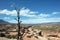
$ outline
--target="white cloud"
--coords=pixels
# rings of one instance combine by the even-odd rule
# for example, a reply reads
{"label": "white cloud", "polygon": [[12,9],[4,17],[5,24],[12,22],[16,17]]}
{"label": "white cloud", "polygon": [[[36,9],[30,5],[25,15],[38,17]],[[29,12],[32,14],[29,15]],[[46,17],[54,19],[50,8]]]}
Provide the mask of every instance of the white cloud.
{"label": "white cloud", "polygon": [[26,8],[22,8],[20,11],[20,15],[23,16],[31,17],[35,17],[36,15],[35,14],[39,12],[36,12],[29,10],[31,9]]}
{"label": "white cloud", "polygon": [[31,11],[30,14],[30,15],[34,15],[35,14],[40,12],[35,12]]}
{"label": "white cloud", "polygon": [[[31,11],[30,9],[24,7],[20,9],[20,15],[23,16],[30,17],[32,19],[22,20],[23,22],[21,23],[29,23],[27,24],[32,23],[30,24],[34,23],[38,23],[49,22],[60,22],[60,18],[47,18],[50,17],[56,14],[60,14],[60,12],[52,12],[52,14],[50,14],[40,13],[35,11]],[[17,16],[17,14],[16,10],[12,10],[12,11],[5,9],[4,10],[0,10],[0,14],[4,14],[13,16]],[[17,23],[17,21],[15,20],[12,20],[10,21],[9,22]],[[4,19],[9,19],[9,17],[5,17]],[[36,15],[37,14],[39,15]]]}
{"label": "white cloud", "polygon": [[8,17],[4,17],[5,20],[11,19]]}
{"label": "white cloud", "polygon": [[43,23],[54,22],[60,22],[60,18],[43,18],[39,19],[34,19],[22,20],[22,23],[25,24],[32,24]]}
{"label": "white cloud", "polygon": [[[39,13],[37,12],[31,11],[30,9],[26,8],[25,9],[24,7],[20,9],[20,15],[22,16],[33,17],[35,13]],[[13,16],[17,16],[17,14],[16,10],[12,10],[12,11],[5,9],[4,10],[0,10],[0,14],[4,14]]]}
{"label": "white cloud", "polygon": [[[46,17],[51,16],[49,14],[45,14],[41,13],[39,14],[39,12],[32,11],[29,9],[24,7],[20,9],[20,14],[21,16],[32,17],[37,17],[35,18],[40,17]],[[12,10],[12,11],[5,9],[4,10],[0,10],[0,14],[4,14],[13,16],[17,16],[17,14],[16,10]],[[35,15],[38,13],[39,15]]]}
{"label": "white cloud", "polygon": [[[20,11],[20,15],[23,16],[34,18],[36,18],[47,17],[51,15],[49,14],[45,14],[41,13],[39,14],[39,12],[35,12],[30,10],[31,9],[22,8]],[[37,13],[38,15],[36,15]]]}
{"label": "white cloud", "polygon": [[[43,23],[54,22],[60,22],[60,18],[41,18],[39,19],[38,17],[37,19],[33,19],[21,20],[23,24],[32,24]],[[13,19],[14,20],[8,21],[11,23],[17,23],[17,21]]]}
{"label": "white cloud", "polygon": [[41,13],[37,16],[44,17],[48,17],[52,15],[48,14],[45,14]]}
{"label": "white cloud", "polygon": [[60,14],[60,12],[53,12],[52,14],[54,15],[55,14]]}
{"label": "white cloud", "polygon": [[5,9],[4,10],[0,10],[0,14],[12,15],[16,15],[16,10],[8,11],[10,10]]}

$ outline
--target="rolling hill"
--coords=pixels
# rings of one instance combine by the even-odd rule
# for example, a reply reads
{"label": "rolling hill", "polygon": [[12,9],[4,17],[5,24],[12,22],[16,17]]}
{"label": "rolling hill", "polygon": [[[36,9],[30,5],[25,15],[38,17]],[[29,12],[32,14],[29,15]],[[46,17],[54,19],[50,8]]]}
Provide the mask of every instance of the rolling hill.
{"label": "rolling hill", "polygon": [[8,24],[10,23],[1,19],[0,20],[0,24]]}

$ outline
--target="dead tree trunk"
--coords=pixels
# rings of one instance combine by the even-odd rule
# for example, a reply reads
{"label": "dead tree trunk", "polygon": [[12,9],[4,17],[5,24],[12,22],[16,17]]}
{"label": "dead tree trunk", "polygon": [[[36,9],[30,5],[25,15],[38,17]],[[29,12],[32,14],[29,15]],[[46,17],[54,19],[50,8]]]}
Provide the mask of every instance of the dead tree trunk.
{"label": "dead tree trunk", "polygon": [[[20,19],[20,15],[19,11],[21,10],[16,10],[17,12],[18,24],[18,31],[17,40],[23,40],[23,36],[25,32],[25,28],[20,25],[21,23]],[[23,28],[23,29],[22,30],[22,28]]]}
{"label": "dead tree trunk", "polygon": [[21,24],[20,18],[20,14],[19,11],[21,10],[17,10],[17,14],[18,20],[18,33],[17,40],[23,40],[23,39],[22,35],[24,34],[21,34],[21,28],[20,24]]}
{"label": "dead tree trunk", "polygon": [[19,38],[20,32],[20,21],[19,10],[17,11],[18,23],[18,35],[17,40],[20,40],[20,36]]}

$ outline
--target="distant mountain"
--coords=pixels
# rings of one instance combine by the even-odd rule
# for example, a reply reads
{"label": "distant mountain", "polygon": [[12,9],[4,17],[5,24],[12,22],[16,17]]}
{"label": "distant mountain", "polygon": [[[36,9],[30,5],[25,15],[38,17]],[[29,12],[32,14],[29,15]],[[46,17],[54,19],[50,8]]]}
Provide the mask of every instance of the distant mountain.
{"label": "distant mountain", "polygon": [[1,19],[0,20],[0,24],[8,24],[10,23]]}
{"label": "distant mountain", "polygon": [[[45,23],[33,24],[24,24],[27,25],[34,25],[45,24],[60,24],[60,22],[47,22],[49,23]],[[0,19],[0,24],[13,24],[15,23],[10,23],[4,20]]]}
{"label": "distant mountain", "polygon": [[51,24],[60,24],[60,22],[51,22]]}
{"label": "distant mountain", "polygon": [[49,22],[47,23],[40,23],[43,24],[60,24],[60,22]]}

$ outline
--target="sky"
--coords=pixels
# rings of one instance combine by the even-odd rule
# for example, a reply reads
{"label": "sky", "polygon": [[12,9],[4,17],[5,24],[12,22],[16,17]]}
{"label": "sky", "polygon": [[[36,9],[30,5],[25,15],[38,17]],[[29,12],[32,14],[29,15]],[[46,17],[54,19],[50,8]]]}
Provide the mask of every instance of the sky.
{"label": "sky", "polygon": [[[17,12],[16,9],[20,9],[19,13],[20,13],[20,19],[22,21],[22,24],[39,24],[39,23],[48,23],[48,22],[60,22],[60,0],[0,0],[0,19],[6,20],[4,20],[10,22],[10,23],[17,23]],[[15,8],[16,8],[16,9]]]}

